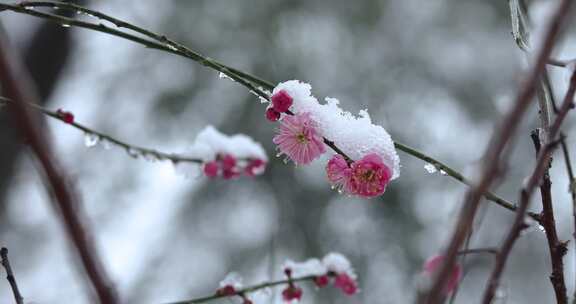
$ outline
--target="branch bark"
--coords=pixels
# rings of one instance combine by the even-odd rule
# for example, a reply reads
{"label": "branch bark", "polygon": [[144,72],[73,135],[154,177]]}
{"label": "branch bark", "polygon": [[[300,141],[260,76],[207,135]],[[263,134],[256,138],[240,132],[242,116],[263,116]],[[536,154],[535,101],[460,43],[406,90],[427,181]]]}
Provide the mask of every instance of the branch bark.
{"label": "branch bark", "polygon": [[94,240],[84,221],[80,210],[79,199],[68,183],[65,175],[57,160],[53,155],[47,137],[38,126],[42,118],[39,114],[34,116],[24,103],[36,103],[37,97],[29,76],[22,67],[21,61],[11,49],[4,35],[0,35],[0,81],[3,93],[16,103],[11,108],[15,124],[21,132],[23,137],[40,163],[48,190],[53,196],[53,201],[56,208],[60,213],[63,224],[79,256],[90,282],[98,297],[100,303],[113,304],[118,303],[118,297],[108,278],[96,249]]}
{"label": "branch bark", "polygon": [[[496,290],[499,285],[500,278],[511,250],[521,231],[526,225],[524,221],[526,212],[532,192],[537,187],[548,167],[552,150],[559,141],[550,141],[559,135],[560,131],[560,127],[569,110],[574,107],[574,95],[576,91],[576,73],[572,73],[570,84],[562,105],[553,123],[552,123],[546,144],[542,146],[538,155],[536,165],[526,184],[522,189],[520,195],[519,204],[514,223],[505,240],[500,250],[498,255],[484,294],[482,303],[487,304],[491,303]],[[562,304],[567,302],[558,302]]]}
{"label": "branch bark", "polygon": [[16,304],[24,304],[24,300],[19,290],[16,279],[10,264],[8,257],[8,249],[4,247],[2,247],[0,251],[1,261],[1,263],[5,269],[7,273],[7,279],[11,287],[15,300]]}
{"label": "branch bark", "polygon": [[[540,187],[542,207],[542,219],[541,223],[544,228],[549,247],[552,270],[550,278],[555,293],[556,299],[558,304],[567,304],[567,295],[564,274],[563,269],[564,271],[563,257],[567,251],[566,243],[559,241],[557,233],[552,201],[551,182],[548,169],[551,165],[552,160],[550,160],[549,164],[543,174],[542,181]],[[539,153],[541,146],[541,141],[538,130],[531,133],[531,136],[537,153]]]}
{"label": "branch bark", "polygon": [[[538,83],[562,27],[567,17],[573,2],[572,0],[563,0],[554,13],[548,25],[543,43],[539,51],[534,65],[527,79],[522,86],[517,96],[513,107],[505,116],[503,121],[492,138],[489,146],[484,156],[483,168],[479,179],[475,186],[468,191],[465,197],[465,203],[461,210],[456,227],[445,255],[444,263],[438,272],[428,293],[419,298],[419,302],[431,304],[440,303],[443,298],[443,291],[445,284],[449,277],[456,260],[457,254],[471,227],[483,193],[488,190],[499,171],[502,153],[511,137],[512,137],[535,94]],[[519,226],[523,223],[523,218],[526,212],[527,202],[523,204],[524,199],[529,197],[530,192],[523,192],[517,211],[517,217],[521,215]],[[518,229],[511,232],[519,232]]]}

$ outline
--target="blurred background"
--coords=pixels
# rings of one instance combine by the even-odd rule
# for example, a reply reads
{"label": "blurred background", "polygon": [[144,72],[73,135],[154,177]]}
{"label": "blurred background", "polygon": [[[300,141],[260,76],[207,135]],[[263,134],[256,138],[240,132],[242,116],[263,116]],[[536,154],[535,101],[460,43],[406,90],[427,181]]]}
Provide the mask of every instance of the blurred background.
{"label": "blurred background", "polygon": [[[271,160],[264,176],[228,181],[181,177],[169,162],[153,162],[130,158],[122,149],[85,146],[83,133],[58,121],[48,120],[48,129],[58,155],[79,191],[107,268],[126,303],[163,303],[211,294],[229,271],[239,272],[247,285],[281,278],[281,264],[287,259],[302,260],[335,251],[346,254],[358,271],[361,292],[350,298],[331,288],[316,291],[306,283],[303,303],[410,303],[416,295],[422,263],[428,257],[439,253],[449,239],[466,187],[449,177],[425,171],[423,161],[401,152],[402,176],[390,184],[384,196],[369,200],[343,196],[330,189],[324,174],[324,159],[302,168],[278,160],[271,140],[275,126],[264,119],[264,107],[248,90],[189,60],[150,49],[107,35],[76,28],[64,28],[27,16],[2,11],[0,20],[34,76],[46,107],[72,111],[78,122],[131,143],[170,152],[185,152],[197,133],[209,123],[228,134],[247,133],[264,145]],[[395,139],[423,151],[472,177],[494,127],[513,100],[527,63],[512,39],[507,1],[442,0],[430,1],[413,0],[305,1],[258,0],[86,1],[82,4],[172,38],[210,57],[273,82],[298,79],[311,83],[318,100],[328,96],[339,98],[344,108],[354,113],[368,108],[374,122],[383,125]],[[0,244],[10,249],[11,261],[26,303],[90,303],[90,298],[70,246],[37,171],[37,164],[20,142],[6,110],[0,110]],[[525,232],[515,246],[498,293],[498,303],[553,303],[548,249],[544,233],[534,225]],[[534,152],[528,133],[537,126],[537,110],[533,108],[523,123],[510,156],[510,165],[496,192],[510,201],[516,201],[518,189],[534,163]],[[470,248],[499,246],[512,221],[512,213],[487,201],[480,210]],[[562,157],[556,153],[551,173],[560,239],[571,240],[573,225],[567,178]],[[482,253],[466,258],[466,274],[454,303],[478,303],[494,258]],[[540,29],[553,0],[527,1],[536,30]],[[554,56],[567,60],[576,57],[576,38],[569,31]],[[569,295],[574,289],[575,250],[572,241],[565,259],[565,273]],[[556,94],[562,97],[567,85],[565,69],[549,67]],[[278,291],[265,291],[256,303],[280,303]],[[0,281],[0,303],[13,303],[7,281]],[[576,131],[571,117],[564,126],[572,149]],[[530,209],[540,212],[540,202],[535,198]]]}

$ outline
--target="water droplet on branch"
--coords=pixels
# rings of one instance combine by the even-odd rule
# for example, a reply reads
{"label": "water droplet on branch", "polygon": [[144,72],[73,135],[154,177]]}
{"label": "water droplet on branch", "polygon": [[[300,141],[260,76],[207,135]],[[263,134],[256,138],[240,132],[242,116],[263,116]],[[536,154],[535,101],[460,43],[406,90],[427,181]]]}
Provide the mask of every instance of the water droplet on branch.
{"label": "water droplet on branch", "polygon": [[424,169],[429,173],[432,174],[437,172],[438,171],[436,167],[436,166],[430,163],[428,163],[424,165]]}
{"label": "water droplet on branch", "polygon": [[91,148],[89,147],[93,147],[98,144],[100,140],[100,136],[96,134],[90,133],[85,133],[84,139],[84,143],[86,147]]}

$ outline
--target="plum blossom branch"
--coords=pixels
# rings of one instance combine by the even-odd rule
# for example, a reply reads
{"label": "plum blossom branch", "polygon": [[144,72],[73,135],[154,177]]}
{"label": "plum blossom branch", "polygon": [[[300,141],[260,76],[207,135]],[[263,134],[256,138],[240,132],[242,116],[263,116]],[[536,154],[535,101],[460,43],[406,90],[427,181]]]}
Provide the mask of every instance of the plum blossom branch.
{"label": "plum blossom branch", "polygon": [[217,293],[213,295],[192,299],[188,300],[166,303],[167,304],[192,304],[205,303],[214,300],[224,298],[235,295],[239,296],[243,295],[271,287],[274,287],[283,285],[287,285],[291,282],[305,282],[307,281],[312,282],[318,277],[314,275],[304,276],[305,277],[291,278],[282,280],[266,282],[248,287],[237,290],[230,294]]}
{"label": "plum blossom branch", "polygon": [[[109,135],[84,126],[76,121],[72,113],[60,109],[52,111],[35,104],[25,104],[47,116],[65,123],[85,133],[87,146],[96,145],[99,141],[106,149],[114,145],[125,150],[128,155],[134,158],[141,156],[144,160],[155,161],[163,161],[168,160],[178,166],[184,163],[202,164],[204,173],[208,177],[213,178],[220,175],[226,179],[236,178],[244,174],[253,177],[263,173],[266,166],[267,158],[263,149],[260,145],[244,135],[228,137],[210,126],[205,128],[198,135],[196,142],[200,136],[204,138],[209,137],[212,145],[223,140],[227,142],[220,144],[228,148],[222,150],[218,147],[207,147],[208,143],[195,143],[194,149],[189,153],[200,156],[196,157],[187,156],[182,154],[168,153],[152,149],[140,147],[126,142]],[[0,95],[0,103],[13,105],[13,101]],[[230,152],[239,148],[244,150],[249,149],[251,153],[243,152],[241,156],[235,155],[239,152]],[[181,174],[193,175],[182,167]]]}
{"label": "plum blossom branch", "polygon": [[[503,151],[514,134],[519,124],[536,92],[536,88],[545,66],[573,3],[573,0],[562,0],[558,6],[548,24],[542,45],[537,54],[535,63],[517,95],[513,107],[506,114],[501,124],[493,135],[488,148],[485,153],[483,166],[480,177],[472,188],[467,193],[454,231],[450,242],[446,250],[446,258],[436,277],[428,294],[421,298],[421,302],[431,304],[439,303],[443,299],[442,291],[444,284],[448,279],[456,261],[457,253],[468,234],[477,210],[480,204],[482,195],[490,186],[499,173],[503,161],[501,155]],[[508,251],[516,238],[514,233],[518,233],[523,224],[524,218],[528,203],[528,199],[534,187],[527,187],[521,196],[521,202],[517,210],[516,223],[509,236],[512,241],[509,245]],[[541,175],[542,160],[540,158],[547,160],[549,153],[549,147],[544,147],[539,158],[537,169],[533,175],[533,184],[537,184]],[[550,130],[548,140],[558,135],[552,131],[557,132],[565,114],[561,110]],[[502,270],[505,258],[499,258],[500,263],[494,276],[498,278]],[[487,298],[492,299],[494,289],[489,288]],[[568,108],[572,103],[572,99],[565,103]],[[500,257],[508,256],[502,252]],[[573,93],[567,95],[573,97]]]}
{"label": "plum blossom branch", "polygon": [[1,262],[2,266],[5,268],[7,275],[7,279],[11,287],[15,300],[16,304],[23,304],[24,300],[19,290],[16,279],[10,264],[8,257],[8,249],[4,247],[3,246],[0,250]]}
{"label": "plum blossom branch", "polygon": [[84,215],[81,211],[80,199],[67,181],[68,179],[60,165],[57,158],[52,154],[50,143],[40,127],[42,120],[37,120],[25,104],[34,103],[37,99],[32,81],[23,68],[17,54],[13,52],[4,36],[0,35],[0,83],[2,87],[2,91],[9,99],[14,100],[13,114],[15,123],[40,163],[40,167],[46,181],[47,190],[52,194],[54,206],[61,216],[62,223],[82,263],[83,269],[88,278],[89,284],[94,290],[101,304],[114,304],[119,302],[117,293],[110,281],[97,251],[95,241],[84,219]]}
{"label": "plum blossom branch", "polygon": [[[49,20],[64,26],[73,26],[92,30],[116,36],[145,46],[152,49],[156,49],[188,58],[210,68],[225,74],[262,98],[269,100],[269,95],[263,90],[270,90],[275,87],[269,82],[221,63],[211,58],[202,55],[166,37],[105,14],[76,5],[62,2],[44,1],[26,1],[15,4],[0,4],[0,10],[7,10]],[[141,37],[100,24],[95,24],[61,16],[34,10],[33,7],[47,7],[69,9],[107,21],[120,28],[125,28],[150,38],[154,40],[145,39]],[[396,148],[408,154],[425,161],[431,163],[457,180],[469,186],[471,182],[449,166],[417,150],[395,141]],[[513,212],[517,209],[516,205],[511,203],[489,191],[482,194],[489,200]],[[332,148],[336,152],[344,156],[341,150],[330,140],[324,139],[325,144]],[[535,220],[539,220],[536,214],[530,214]]]}

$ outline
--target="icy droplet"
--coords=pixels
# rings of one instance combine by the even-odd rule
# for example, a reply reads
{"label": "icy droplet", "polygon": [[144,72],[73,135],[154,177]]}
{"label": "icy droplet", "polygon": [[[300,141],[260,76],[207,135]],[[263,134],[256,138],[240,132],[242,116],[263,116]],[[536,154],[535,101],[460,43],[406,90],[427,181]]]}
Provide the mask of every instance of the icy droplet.
{"label": "icy droplet", "polygon": [[437,172],[438,171],[436,167],[432,164],[430,163],[428,163],[424,165],[424,169],[429,173],[432,174]]}
{"label": "icy droplet", "polygon": [[109,150],[111,149],[112,145],[112,143],[108,140],[104,138],[103,137],[100,141],[101,144],[104,149]]}
{"label": "icy droplet", "polygon": [[155,162],[159,161],[159,157],[154,153],[150,153],[150,152],[148,153],[144,153],[142,154],[144,159],[147,161],[151,162]]}
{"label": "icy droplet", "polygon": [[137,158],[140,156],[141,156],[141,152],[138,150],[134,148],[131,147],[126,150],[126,151],[130,157]]}
{"label": "icy droplet", "polygon": [[165,45],[171,50],[174,51],[178,51],[178,48],[173,45],[174,44],[169,43]]}
{"label": "icy droplet", "polygon": [[219,75],[218,75],[220,79],[227,79],[232,81],[235,82],[235,80],[228,75],[222,72],[219,72]]}
{"label": "icy droplet", "polygon": [[84,143],[87,148],[93,147],[96,145],[97,145],[100,140],[100,139],[99,135],[91,133],[85,133],[84,139]]}
{"label": "icy droplet", "polygon": [[69,28],[71,25],[67,23],[62,23],[61,26],[65,28]]}
{"label": "icy droplet", "polygon": [[544,226],[540,225],[538,225],[538,230],[543,233],[545,233],[545,229]]}
{"label": "icy droplet", "polygon": [[444,176],[448,175],[448,173],[446,171],[442,170],[440,170],[440,174]]}

